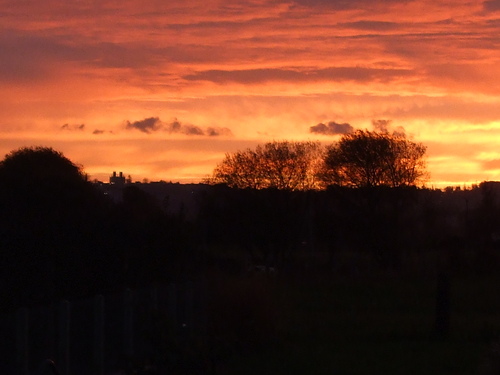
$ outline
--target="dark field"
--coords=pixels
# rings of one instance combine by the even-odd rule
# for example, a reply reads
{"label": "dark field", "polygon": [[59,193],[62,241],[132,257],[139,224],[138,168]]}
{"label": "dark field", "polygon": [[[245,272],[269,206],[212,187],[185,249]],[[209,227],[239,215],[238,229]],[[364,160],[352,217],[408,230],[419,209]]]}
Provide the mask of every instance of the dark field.
{"label": "dark field", "polygon": [[[257,343],[256,347],[231,355],[218,366],[218,373],[239,374],[452,374],[479,374],[480,363],[486,363],[491,344],[500,335],[500,299],[498,295],[499,278],[453,279],[451,301],[452,306],[450,335],[447,339],[437,340],[432,338],[435,310],[436,289],[434,281],[382,276],[347,280],[320,278],[306,282],[275,279],[233,281],[231,294],[238,290],[235,300],[245,299],[245,304],[250,303],[256,290],[266,291],[253,298],[261,302],[249,306],[246,318],[254,325],[241,334],[241,339]],[[500,365],[500,352],[497,361]]]}

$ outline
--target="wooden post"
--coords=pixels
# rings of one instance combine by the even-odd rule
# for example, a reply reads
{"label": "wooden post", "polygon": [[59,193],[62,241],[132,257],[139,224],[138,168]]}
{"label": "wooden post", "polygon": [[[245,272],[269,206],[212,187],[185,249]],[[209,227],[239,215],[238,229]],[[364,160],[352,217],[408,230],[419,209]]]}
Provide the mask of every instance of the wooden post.
{"label": "wooden post", "polygon": [[185,299],[184,303],[185,313],[183,325],[184,334],[190,336],[194,335],[194,323],[195,325],[194,318],[195,314],[194,313],[194,289],[193,282],[187,282],[185,289]]}
{"label": "wooden post", "polygon": [[451,319],[451,274],[450,255],[453,251],[457,251],[459,241],[454,236],[443,241],[438,248],[439,252],[438,256],[437,271],[436,296],[436,301],[435,320],[433,334],[433,338],[440,340],[448,339],[450,333]]}
{"label": "wooden post", "polygon": [[22,308],[17,311],[16,322],[16,367],[18,368],[19,374],[24,375],[29,375],[29,312],[27,308]]}
{"label": "wooden post", "polygon": [[157,313],[159,309],[159,308],[158,287],[155,285],[153,285],[150,290],[150,311],[148,312],[149,314],[153,313]]}
{"label": "wooden post", "polygon": [[133,297],[132,292],[129,288],[124,291],[124,297],[123,301],[124,305],[124,324],[123,328],[124,342],[124,353],[128,361],[133,357],[134,349],[134,329],[133,325],[134,321],[133,306]]}
{"label": "wooden post", "polygon": [[176,285],[172,283],[168,285],[168,298],[167,305],[168,315],[173,327],[177,328],[177,294]]}
{"label": "wooden post", "polygon": [[104,331],[105,325],[105,301],[103,295],[97,295],[94,300],[94,338],[93,355],[95,374],[100,375],[104,374],[104,341],[105,335]]}
{"label": "wooden post", "polygon": [[46,350],[48,354],[47,358],[55,358],[56,354],[56,326],[55,322],[56,310],[56,306],[52,304],[46,308],[45,313],[46,323],[47,329],[46,331],[47,337],[45,342],[47,346]]}
{"label": "wooden post", "polygon": [[61,375],[69,375],[70,367],[70,334],[71,316],[70,312],[71,306],[69,301],[62,301],[59,306],[59,323],[58,327],[59,339],[59,360],[57,365]]}
{"label": "wooden post", "polygon": [[451,315],[451,289],[449,273],[442,270],[439,270],[437,278],[436,293],[436,298],[435,325],[433,334],[435,338],[440,340],[445,339],[449,336]]}

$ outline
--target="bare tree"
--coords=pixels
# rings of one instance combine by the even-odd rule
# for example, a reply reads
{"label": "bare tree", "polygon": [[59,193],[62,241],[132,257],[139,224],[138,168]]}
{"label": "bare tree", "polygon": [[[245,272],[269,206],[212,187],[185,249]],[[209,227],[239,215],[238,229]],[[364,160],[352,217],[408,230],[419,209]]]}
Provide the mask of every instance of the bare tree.
{"label": "bare tree", "polygon": [[324,184],[329,185],[333,184],[342,186],[361,187],[386,186],[394,187],[415,185],[424,181],[427,176],[424,159],[426,148],[423,144],[414,142],[406,138],[404,134],[398,133],[390,134],[386,132],[373,132],[365,130],[360,130],[344,135],[339,142],[327,147],[321,175]]}
{"label": "bare tree", "polygon": [[263,145],[258,145],[255,150],[249,149],[226,155],[223,161],[215,168],[211,177],[207,178],[205,182],[212,184],[222,183],[232,187],[261,189],[266,188],[274,188],[286,190],[306,190],[318,188],[317,170],[321,162],[323,151],[319,142],[272,141]]}

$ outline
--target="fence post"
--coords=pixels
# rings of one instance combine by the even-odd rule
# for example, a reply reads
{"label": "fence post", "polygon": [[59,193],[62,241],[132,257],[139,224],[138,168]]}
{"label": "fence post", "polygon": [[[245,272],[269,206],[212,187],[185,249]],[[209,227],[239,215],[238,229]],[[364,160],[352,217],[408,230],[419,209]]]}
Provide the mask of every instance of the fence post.
{"label": "fence post", "polygon": [[448,338],[450,333],[451,307],[451,268],[450,261],[451,255],[459,246],[457,238],[452,237],[443,240],[438,249],[436,290],[436,303],[435,320],[433,334],[433,338],[443,340]]}
{"label": "fence post", "polygon": [[56,328],[56,308],[54,304],[52,304],[46,308],[45,313],[47,329],[48,336],[46,341],[48,356],[47,358],[55,359],[57,347],[56,349],[56,335],[57,337]]}
{"label": "fence post", "polygon": [[134,329],[133,325],[134,321],[133,306],[133,297],[131,289],[126,289],[124,292],[123,304],[124,303],[123,309],[124,313],[124,324],[123,328],[124,340],[124,352],[128,361],[132,358],[134,350]]}
{"label": "fence post", "polygon": [[59,306],[59,323],[58,327],[59,339],[59,356],[58,367],[62,375],[69,375],[70,367],[70,325],[71,321],[70,310],[71,306],[69,301],[62,301]]}
{"label": "fence post", "polygon": [[184,303],[185,313],[184,330],[186,330],[186,335],[190,337],[194,334],[195,330],[194,307],[194,282],[186,282],[185,293],[185,299]]}
{"label": "fence post", "polygon": [[157,312],[159,308],[158,287],[159,286],[153,285],[150,290],[150,312]]}
{"label": "fence post", "polygon": [[94,367],[96,375],[102,375],[104,372],[104,337],[105,315],[105,303],[103,295],[96,295],[94,301],[94,344],[93,348],[94,360]]}
{"label": "fence post", "polygon": [[177,328],[177,319],[178,315],[177,310],[177,294],[176,285],[172,283],[168,285],[168,293],[167,308],[168,314],[173,326],[176,330]]}
{"label": "fence post", "polygon": [[17,311],[16,322],[17,327],[16,328],[16,366],[22,375],[28,375],[29,371],[29,312],[27,308],[22,308]]}

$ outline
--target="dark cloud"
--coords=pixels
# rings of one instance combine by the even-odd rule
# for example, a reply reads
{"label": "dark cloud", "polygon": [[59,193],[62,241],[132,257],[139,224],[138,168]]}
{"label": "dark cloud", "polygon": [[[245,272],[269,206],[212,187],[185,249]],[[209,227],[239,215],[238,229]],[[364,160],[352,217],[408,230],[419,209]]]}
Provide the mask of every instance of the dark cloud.
{"label": "dark cloud", "polygon": [[104,42],[94,45],[89,44],[85,46],[85,50],[89,56],[94,58],[87,60],[92,64],[101,67],[141,69],[153,66],[156,66],[161,59],[159,56],[162,51],[156,49],[150,46],[145,46],[130,42],[131,43],[119,43]]}
{"label": "dark cloud", "polygon": [[[377,4],[377,2],[373,0],[294,0],[294,4],[307,7],[317,7],[326,8],[332,10],[340,10],[355,9],[366,8],[375,4]],[[401,1],[399,0],[385,0],[383,3],[385,4],[398,3]]]}
{"label": "dark cloud", "polygon": [[129,129],[136,129],[149,134],[150,133],[158,130],[162,128],[163,125],[158,117],[149,117],[151,118],[146,118],[143,120],[131,122],[129,121],[126,122],[126,128]]}
{"label": "dark cloud", "polygon": [[328,135],[332,135],[347,134],[353,132],[354,128],[350,124],[346,123],[337,123],[332,121],[327,124],[321,123],[310,127],[310,132],[312,133]]}
{"label": "dark cloud", "polygon": [[189,124],[188,124],[181,126],[181,132],[188,135],[204,135],[204,131],[202,129],[197,126]]}
{"label": "dark cloud", "polygon": [[491,12],[500,11],[500,0],[488,0],[483,3],[483,6],[486,11]]}
{"label": "dark cloud", "polygon": [[360,21],[352,22],[340,24],[340,26],[359,30],[378,31],[389,31],[399,29],[401,28],[401,24],[393,22],[377,21],[370,21],[362,20]]}
{"label": "dark cloud", "polygon": [[54,69],[54,65],[79,62],[83,64],[107,68],[122,68],[143,69],[154,65],[161,60],[157,57],[161,52],[154,48],[131,42],[127,43],[116,43],[104,42],[98,43],[80,38],[75,35],[69,36],[52,35],[48,34],[44,35],[35,32],[16,30],[7,30],[0,35],[0,49],[2,53],[2,59],[0,59],[0,81],[11,82],[21,82],[44,81],[60,74],[60,70]]}
{"label": "dark cloud", "polygon": [[224,127],[222,128],[210,127],[206,129],[206,135],[213,137],[216,136],[231,136],[232,134],[231,130],[228,128]]}
{"label": "dark cloud", "polygon": [[160,131],[189,135],[200,136],[227,136],[232,135],[231,129],[225,128],[210,127],[205,129],[205,130],[198,126],[191,124],[183,124],[177,119],[172,120],[170,123],[163,122],[157,117],[151,117],[143,120],[134,122],[126,121],[126,129],[136,129],[149,134],[153,132]]}
{"label": "dark cloud", "polygon": [[358,67],[334,67],[330,68],[310,70],[276,69],[272,68],[266,69],[224,70],[210,70],[198,72],[194,74],[184,76],[183,78],[189,81],[208,81],[218,83],[226,83],[233,82],[245,84],[260,83],[276,81],[291,82],[299,83],[300,82],[343,81],[368,82],[372,81],[389,82],[401,77],[411,75],[413,71],[405,69],[377,69]]}
{"label": "dark cloud", "polygon": [[182,127],[181,123],[176,119],[174,119],[168,126],[168,131],[171,132],[180,132]]}
{"label": "dark cloud", "polygon": [[170,133],[179,133],[189,135],[205,135],[204,131],[199,127],[195,125],[189,124],[182,124],[178,119],[174,119],[172,122],[168,123],[163,123],[162,129]]}
{"label": "dark cloud", "polygon": [[60,127],[64,130],[75,131],[83,131],[85,128],[85,124],[70,124],[66,123]]}
{"label": "dark cloud", "polygon": [[[140,70],[143,74],[147,68],[156,67],[162,62],[170,60],[169,56],[177,56],[169,51],[152,46],[132,42],[134,41],[117,43],[105,42],[96,43],[83,37],[75,35],[52,35],[48,33],[41,35],[37,32],[16,30],[3,30],[0,34],[0,50],[2,54],[0,61],[0,82],[10,83],[29,82],[44,82],[64,74],[64,70],[54,68],[68,64],[81,64],[85,66],[104,68],[127,68]],[[171,49],[173,53],[182,50],[179,46]],[[189,53],[184,59],[189,59]]]}
{"label": "dark cloud", "polygon": [[0,49],[2,52],[2,57],[0,60],[0,82],[29,82],[44,81],[51,77],[54,72],[50,66],[50,62],[56,61],[60,54],[59,46],[52,40],[20,31],[7,30],[3,30],[0,37]]}

